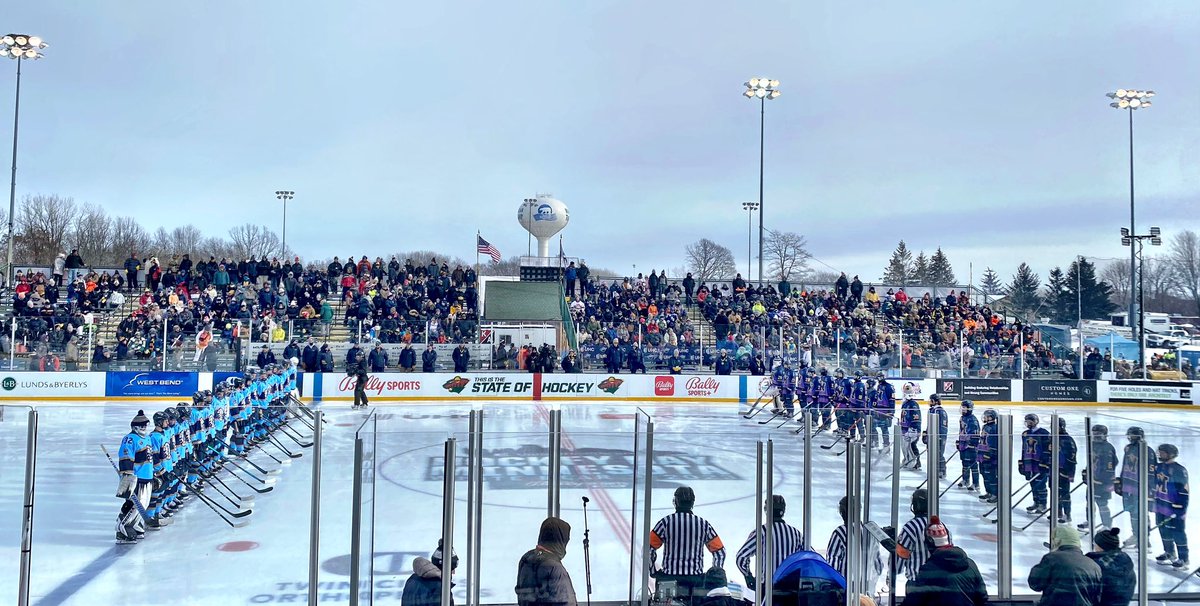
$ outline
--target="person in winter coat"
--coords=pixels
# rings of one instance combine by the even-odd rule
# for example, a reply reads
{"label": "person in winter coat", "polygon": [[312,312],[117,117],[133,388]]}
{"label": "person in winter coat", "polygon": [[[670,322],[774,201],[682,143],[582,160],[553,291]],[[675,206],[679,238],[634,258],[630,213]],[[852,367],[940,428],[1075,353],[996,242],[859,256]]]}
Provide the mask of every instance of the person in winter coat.
{"label": "person in winter coat", "polygon": [[416,355],[410,343],[406,343],[400,353],[399,358],[399,366],[406,372],[411,372],[414,370],[416,362]]}
{"label": "person in winter coat", "polygon": [[1052,550],[1030,571],[1028,582],[1030,589],[1043,593],[1038,606],[1099,606],[1102,586],[1102,574],[1100,566],[1082,553],[1078,532],[1069,525],[1058,525],[1051,544]]}
{"label": "person in winter coat", "polygon": [[607,372],[611,374],[618,374],[622,365],[623,357],[619,340],[614,339],[605,352],[604,360]]}
{"label": "person in winter coat", "polygon": [[730,375],[733,367],[732,360],[729,358],[727,350],[721,350],[720,354],[715,363],[715,373],[718,375]]}
{"label": "person in winter coat", "polygon": [[[413,564],[413,573],[405,583],[401,599],[401,606],[440,606],[443,583],[442,577],[443,555],[443,543],[439,539],[438,546],[429,559],[419,557],[415,558]],[[458,562],[458,556],[452,552],[452,556],[450,569],[452,574],[456,570]],[[455,585],[451,582],[451,588]]]}
{"label": "person in winter coat", "polygon": [[570,524],[556,517],[547,517],[541,525],[537,546],[523,555],[519,562],[515,590],[518,606],[577,606],[576,596],[572,581],[562,562],[566,554],[566,547],[570,538]]}
{"label": "person in winter coat", "polygon": [[1114,528],[1096,532],[1095,543],[1099,551],[1090,553],[1086,555],[1100,566],[1102,585],[1099,606],[1129,606],[1136,587],[1137,581],[1133,563],[1130,557],[1121,550],[1121,541],[1119,537],[1119,529]]}
{"label": "person in winter coat", "polygon": [[962,549],[952,545],[948,531],[936,515],[930,519],[924,540],[926,548],[930,551],[929,559],[921,566],[916,578],[908,582],[903,606],[981,606],[987,603],[988,598],[987,589],[976,565]]}
{"label": "person in winter coat", "polygon": [[377,342],[374,348],[369,355],[369,364],[371,372],[376,373],[386,372],[387,367],[390,361],[387,351],[383,349],[382,344]]}
{"label": "person in winter coat", "polygon": [[465,345],[461,343],[452,351],[452,357],[454,365],[454,371],[458,373],[467,371],[470,358],[470,354]]}
{"label": "person in winter coat", "polygon": [[429,373],[434,372],[437,359],[437,353],[434,349],[433,344],[429,343],[426,350],[422,354],[422,372]]}
{"label": "person in winter coat", "polygon": [[319,367],[321,372],[333,372],[334,368],[334,360],[332,352],[327,344],[323,344],[320,350],[319,357]]}

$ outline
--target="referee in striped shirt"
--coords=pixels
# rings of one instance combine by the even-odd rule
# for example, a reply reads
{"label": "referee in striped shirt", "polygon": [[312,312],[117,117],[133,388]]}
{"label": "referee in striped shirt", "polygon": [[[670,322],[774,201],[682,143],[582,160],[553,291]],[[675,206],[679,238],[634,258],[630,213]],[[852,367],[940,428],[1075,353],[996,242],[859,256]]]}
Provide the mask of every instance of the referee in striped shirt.
{"label": "referee in striped shirt", "polygon": [[674,581],[684,595],[690,596],[696,588],[703,588],[704,576],[704,548],[712,554],[714,568],[723,568],[725,550],[722,541],[710,523],[692,512],[695,501],[694,491],[689,487],[683,486],[676,489],[674,496],[675,513],[662,518],[657,522],[649,536],[650,555],[652,567],[657,558],[657,549],[663,548],[663,557],[660,571],[654,577],[661,582]]}
{"label": "referee in striped shirt", "polygon": [[925,541],[926,533],[929,522],[928,513],[928,494],[926,489],[918,489],[913,492],[910,509],[914,517],[903,526],[898,537],[895,552],[897,557],[901,560],[900,567],[909,581],[915,579],[921,568],[930,557],[929,548]]}
{"label": "referee in striped shirt", "polygon": [[[840,501],[838,507],[843,524],[837,527],[832,534],[828,543],[825,557],[829,565],[845,577],[847,573],[848,547],[848,530],[847,526],[848,506],[849,497],[843,497]],[[861,544],[869,556],[873,553],[869,569],[866,576],[867,584],[872,594],[885,565],[883,555],[883,550],[879,549],[879,545],[863,526]]]}
{"label": "referee in striped shirt", "polygon": [[[786,508],[786,503],[784,497],[780,495],[773,495],[771,505],[772,527],[774,534],[772,541],[773,549],[774,569],[778,569],[779,565],[787,558],[799,551],[805,549],[804,537],[800,530],[786,523],[783,519]],[[757,531],[752,531],[746,541],[737,552],[735,558],[737,566],[745,577],[747,587],[756,588],[755,578],[750,567],[751,558],[756,555],[758,535]],[[764,536],[768,529],[765,525],[762,529]]]}

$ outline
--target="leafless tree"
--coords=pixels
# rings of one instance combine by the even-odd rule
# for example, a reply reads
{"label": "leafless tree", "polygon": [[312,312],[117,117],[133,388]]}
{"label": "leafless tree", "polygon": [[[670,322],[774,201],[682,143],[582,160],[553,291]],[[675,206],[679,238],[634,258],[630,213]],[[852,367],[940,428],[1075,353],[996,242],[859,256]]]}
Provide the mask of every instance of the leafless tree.
{"label": "leafless tree", "polygon": [[20,259],[26,263],[49,264],[58,253],[63,251],[70,230],[77,213],[77,206],[72,198],[65,198],[54,195],[35,195],[26,197],[22,202],[16,216],[16,244],[20,251]]}
{"label": "leafless tree", "polygon": [[117,217],[112,220],[112,227],[111,246],[107,261],[112,264],[119,266],[131,255],[140,258],[150,255],[152,240],[149,233],[132,217]]}
{"label": "leafless tree", "polygon": [[1114,295],[1117,300],[1128,302],[1130,290],[1130,265],[1128,261],[1124,260],[1115,260],[1109,262],[1103,269],[1100,274],[1101,279],[1112,286]]}
{"label": "leafless tree", "polygon": [[776,280],[791,279],[802,279],[809,270],[808,261],[811,255],[806,249],[807,243],[806,239],[798,233],[773,230],[767,230],[767,238],[764,243],[764,255],[767,260],[771,277]]}
{"label": "leafless tree", "polygon": [[729,248],[720,245],[706,238],[703,238],[686,247],[686,260],[688,269],[692,272],[697,282],[702,283],[718,279],[732,278],[736,273],[734,258]]}
{"label": "leafless tree", "polygon": [[230,242],[237,260],[253,257],[257,259],[265,255],[277,254],[280,249],[280,240],[278,235],[261,225],[247,223],[239,226],[234,227],[229,230]]}
{"label": "leafless tree", "polygon": [[194,256],[205,253],[200,246],[205,237],[197,227],[189,224],[181,227],[176,227],[168,231],[166,227],[159,227],[155,232],[153,240],[153,249],[162,261],[173,260],[177,261],[185,254]]}
{"label": "leafless tree", "polygon": [[72,248],[76,249],[85,263],[94,267],[111,266],[117,259],[110,259],[112,248],[112,221],[105,211],[100,206],[84,202],[80,207],[73,222],[69,239]]}
{"label": "leafless tree", "polygon": [[1200,314],[1200,236],[1189,229],[1178,234],[1171,241],[1170,258],[1182,288],[1192,299],[1196,306],[1197,313]]}

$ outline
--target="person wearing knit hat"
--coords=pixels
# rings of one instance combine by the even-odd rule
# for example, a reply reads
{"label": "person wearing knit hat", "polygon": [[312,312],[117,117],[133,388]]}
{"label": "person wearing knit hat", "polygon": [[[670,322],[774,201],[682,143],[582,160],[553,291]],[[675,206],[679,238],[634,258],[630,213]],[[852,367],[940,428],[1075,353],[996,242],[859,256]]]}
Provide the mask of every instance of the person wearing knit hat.
{"label": "person wearing knit hat", "polygon": [[1134,565],[1130,556],[1122,551],[1118,528],[1112,528],[1107,530],[1097,532],[1094,541],[1099,551],[1086,554],[1101,568],[1101,604],[1130,604],[1137,584]]}
{"label": "person wearing knit hat", "polygon": [[1081,552],[1078,530],[1068,525],[1057,525],[1051,543],[1052,548],[1030,572],[1028,580],[1030,589],[1043,593],[1038,606],[1048,606],[1088,604],[1101,604],[1102,573],[1099,565]]}
{"label": "person wearing knit hat", "polygon": [[929,558],[921,567],[915,578],[908,582],[903,606],[983,606],[987,601],[987,588],[976,565],[962,549],[952,544],[949,531],[937,516],[931,516],[926,530],[925,541],[931,552]]}
{"label": "person wearing knit hat", "polygon": [[[429,559],[422,557],[415,558],[412,567],[414,572],[405,583],[401,598],[402,606],[435,606],[440,605],[443,582],[442,568],[443,564],[443,541],[439,539],[438,546]],[[451,573],[457,568],[458,557],[453,551],[449,569]],[[455,586],[451,581],[450,586]]]}
{"label": "person wearing knit hat", "polygon": [[118,449],[118,463],[119,483],[116,496],[124,501],[117,519],[116,537],[117,543],[131,543],[143,537],[146,528],[143,516],[151,497],[153,478],[153,466],[149,439],[150,429],[150,419],[140,409],[130,423],[131,431],[123,438]]}

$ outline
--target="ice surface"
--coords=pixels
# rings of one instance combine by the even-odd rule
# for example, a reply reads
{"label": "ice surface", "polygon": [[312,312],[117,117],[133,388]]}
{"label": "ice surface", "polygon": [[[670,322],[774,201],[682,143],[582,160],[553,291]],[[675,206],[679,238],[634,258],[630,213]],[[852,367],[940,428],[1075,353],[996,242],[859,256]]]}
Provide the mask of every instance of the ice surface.
{"label": "ice surface", "polygon": [[[266,604],[306,602],[312,453],[283,437],[281,444],[306,455],[283,467],[273,493],[257,495],[248,528],[227,528],[200,502],[192,501],[172,525],[131,546],[114,546],[116,476],[99,447],[103,442],[112,453],[136,411],[162,408],[148,403],[79,402],[40,407],[32,592],[35,604]],[[467,414],[465,407],[434,404],[375,405],[377,432],[364,435],[368,447],[366,539],[374,548],[372,592],[377,603],[397,603],[414,556],[428,557],[440,537],[443,442],[457,437],[456,549],[465,562]],[[802,445],[789,428],[775,430],[741,418],[733,406],[642,406],[655,420],[656,481],[652,499],[654,519],[671,512],[671,492],[679,485],[691,485],[697,493],[696,513],[710,520],[725,542],[730,580],[739,580],[733,555],[754,526],[755,441],[772,437],[775,450],[775,492],[789,498],[788,520],[801,525]],[[582,602],[584,587],[581,496],[588,496],[594,600],[624,600],[628,595],[635,404],[564,403],[562,516],[574,527],[566,561]],[[517,558],[534,544],[539,523],[546,515],[545,475],[547,407],[540,404],[487,404],[481,588],[484,603],[512,603]],[[320,595],[322,603],[348,603],[354,437],[367,414],[335,404],[322,406],[327,415],[321,480]],[[27,408],[6,405],[0,427],[0,561],[9,562],[0,572],[0,603],[16,603]],[[1152,446],[1168,441],[1180,446],[1182,463],[1194,471],[1199,419],[1190,409],[1099,407],[1060,410],[1083,453],[1082,418],[1108,425],[1112,442],[1120,454],[1127,426],[1142,425]],[[941,502],[942,517],[958,543],[976,560],[992,593],[996,587],[996,529],[979,515],[990,508],[972,494],[952,486]],[[845,492],[845,459],[814,446],[812,544],[821,552],[838,522],[836,504]],[[1013,536],[1014,594],[1027,594],[1026,575],[1045,551],[1048,525],[1044,519]],[[883,526],[891,521],[890,453],[875,454],[870,515]],[[1166,591],[1186,575],[1150,565],[1150,591]],[[909,495],[925,475],[901,471],[900,523],[907,521]],[[269,444],[251,459],[266,469],[281,467],[266,454],[286,458]],[[1025,412],[1037,411],[1047,426],[1052,409],[1013,408],[1018,432]],[[1074,523],[1085,520],[1084,488],[1074,493]],[[220,476],[242,497],[254,493],[225,473]],[[1012,513],[1016,528],[1033,519],[1024,512],[1024,503]],[[1178,591],[1200,591],[1200,579],[1190,579]],[[950,480],[959,475],[957,458],[949,464]],[[1128,515],[1116,519],[1128,537]],[[957,411],[950,408],[952,433],[957,428]],[[462,603],[466,586],[456,586],[457,602]],[[815,443],[828,444],[833,436],[820,434]],[[1121,510],[1119,497],[1109,503],[1114,513]]]}

